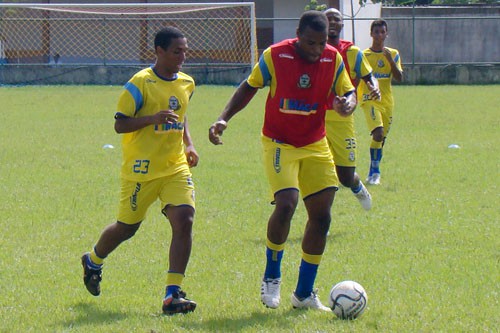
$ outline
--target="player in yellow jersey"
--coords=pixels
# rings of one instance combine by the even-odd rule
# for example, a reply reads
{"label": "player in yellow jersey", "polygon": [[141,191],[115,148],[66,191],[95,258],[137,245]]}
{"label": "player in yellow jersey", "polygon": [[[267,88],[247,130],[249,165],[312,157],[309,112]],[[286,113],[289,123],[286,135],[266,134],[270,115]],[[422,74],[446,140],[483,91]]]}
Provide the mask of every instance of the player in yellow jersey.
{"label": "player in yellow jersey", "polygon": [[[338,177],[341,184],[351,189],[352,192],[359,201],[365,210],[369,210],[372,204],[371,195],[361,181],[359,175],[355,172],[356,162],[356,139],[354,123],[354,117],[352,114],[346,117],[342,117],[336,112],[329,110],[326,114],[326,130],[328,143],[333,155]],[[361,79],[370,87],[370,94],[373,99],[380,99],[380,93],[377,80],[372,76],[372,69],[360,49],[351,42],[339,38],[343,27],[343,18],[341,12],[334,8],[329,8],[324,12],[329,20],[328,43],[336,48],[340,53],[342,57],[347,71],[354,86],[357,86]]]}
{"label": "player in yellow jersey", "polygon": [[371,132],[372,140],[370,146],[370,152],[371,160],[370,169],[367,180],[368,184],[377,185],[380,183],[380,163],[382,156],[382,151],[384,144],[392,123],[394,103],[392,91],[392,80],[393,78],[398,82],[402,81],[403,73],[399,53],[396,49],[385,47],[384,43],[388,33],[388,29],[386,21],[382,20],[375,20],[371,25],[372,46],[363,52],[372,67],[374,76],[378,79],[381,96],[381,100],[375,100],[370,96],[369,87],[361,81],[358,89],[360,104],[364,111],[368,127]]}
{"label": "player in yellow jersey", "polygon": [[187,41],[181,31],[172,27],[162,28],[155,36],[154,41],[156,60],[153,66],[139,71],[126,84],[119,98],[114,127],[117,133],[123,133],[122,144],[121,193],[117,221],[106,227],[92,250],[81,257],[84,270],[84,283],[91,294],[96,296],[100,294],[103,260],[124,241],[132,237],[139,228],[150,206],[159,199],[161,203],[162,212],[169,221],[172,229],[169,258],[169,267],[166,280],[166,294],[163,300],[162,311],[166,314],[185,313],[194,311],[197,303],[186,298],[186,293],[180,289],[191,252],[192,236],[192,228],[195,210],[194,187],[189,167],[196,167],[199,158],[190,135],[186,113],[188,104],[195,87],[194,79],[179,71],[186,57]]}

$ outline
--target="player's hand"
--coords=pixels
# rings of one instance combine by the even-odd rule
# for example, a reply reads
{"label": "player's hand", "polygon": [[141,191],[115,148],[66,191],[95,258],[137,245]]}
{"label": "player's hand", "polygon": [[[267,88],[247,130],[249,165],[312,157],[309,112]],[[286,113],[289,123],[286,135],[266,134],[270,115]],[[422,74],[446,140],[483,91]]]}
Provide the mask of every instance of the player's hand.
{"label": "player's hand", "polygon": [[344,96],[336,96],[334,99],[333,103],[333,107],[336,112],[342,116],[346,117],[350,115],[354,112],[356,104],[355,102],[352,102],[352,99]]}
{"label": "player's hand", "polygon": [[196,167],[198,164],[199,160],[199,156],[197,152],[194,147],[194,146],[190,145],[192,146],[186,146],[185,151],[186,156],[189,167]]}
{"label": "player's hand", "polygon": [[371,100],[380,100],[381,98],[381,93],[378,86],[373,85],[371,82],[366,82],[368,88],[370,92],[370,96]]}
{"label": "player's hand", "polygon": [[223,133],[223,132],[227,127],[227,122],[223,120],[219,120],[212,124],[212,125],[209,130],[209,141],[215,145],[218,145],[223,144],[221,137]]}
{"label": "player's hand", "polygon": [[179,115],[177,114],[172,110],[162,110],[152,116],[153,125],[154,124],[172,124],[178,121]]}

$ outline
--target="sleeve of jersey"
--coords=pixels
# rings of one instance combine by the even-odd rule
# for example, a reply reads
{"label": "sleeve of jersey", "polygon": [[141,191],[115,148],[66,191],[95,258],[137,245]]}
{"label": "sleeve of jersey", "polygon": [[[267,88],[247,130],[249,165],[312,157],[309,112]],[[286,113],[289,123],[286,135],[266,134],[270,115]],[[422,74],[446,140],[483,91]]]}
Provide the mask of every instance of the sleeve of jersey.
{"label": "sleeve of jersey", "polygon": [[121,94],[118,101],[117,111],[114,118],[125,117],[134,117],[137,113],[142,107],[143,103],[143,97],[142,93],[138,87],[138,82],[132,79],[124,85],[124,89]]}
{"label": "sleeve of jersey", "polygon": [[371,66],[366,58],[359,48],[357,54],[357,59],[356,63],[359,63],[359,77],[361,78],[366,76],[371,73],[373,71]]}
{"label": "sleeve of jersey", "polygon": [[267,48],[263,53],[259,59],[258,63],[254,67],[252,71],[247,80],[247,82],[251,87],[258,88],[262,88],[266,86],[270,82],[274,69],[271,56],[271,49]]}
{"label": "sleeve of jersey", "polygon": [[335,77],[333,85],[333,90],[337,96],[342,96],[351,91],[354,91],[355,89],[350,80],[339,52],[336,57],[336,66]]}
{"label": "sleeve of jersey", "polygon": [[399,70],[402,71],[401,61],[400,56],[397,50],[394,50],[394,60]]}
{"label": "sleeve of jersey", "polygon": [[351,71],[350,75],[354,78],[361,78],[371,73],[372,71],[371,67],[359,48],[353,45],[349,49],[347,55],[348,55],[347,59],[349,63],[349,67]]}

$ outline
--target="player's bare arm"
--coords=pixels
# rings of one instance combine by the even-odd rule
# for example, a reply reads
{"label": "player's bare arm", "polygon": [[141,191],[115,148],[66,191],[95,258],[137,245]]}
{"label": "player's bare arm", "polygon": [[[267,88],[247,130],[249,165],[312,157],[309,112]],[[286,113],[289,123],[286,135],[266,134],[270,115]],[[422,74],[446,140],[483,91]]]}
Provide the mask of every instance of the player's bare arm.
{"label": "player's bare arm", "polygon": [[361,78],[363,79],[363,80],[366,84],[370,92],[370,98],[373,100],[379,100],[381,99],[381,95],[379,87],[378,81],[371,73]]}
{"label": "player's bare arm", "polygon": [[216,122],[213,123],[209,130],[209,139],[213,144],[218,145],[223,143],[221,139],[223,132],[227,127],[227,123],[234,115],[240,111],[249,103],[256,93],[258,89],[250,86],[245,80],[240,85],[235,92],[231,98]]}
{"label": "player's bare arm", "polygon": [[172,123],[176,122],[179,116],[172,110],[163,110],[153,115],[135,118],[133,117],[116,117],[115,122],[114,128],[117,133],[128,133],[136,131],[150,125]]}
{"label": "player's bare arm", "polygon": [[352,114],[354,111],[357,104],[357,100],[355,91],[354,90],[349,92],[342,96],[336,96],[333,103],[333,107],[336,112],[342,116],[346,117]]}
{"label": "player's bare arm", "polygon": [[396,63],[392,57],[390,50],[388,48],[384,47],[383,52],[384,55],[389,62],[391,67],[391,72],[393,76],[393,77],[397,82],[401,82],[402,80],[402,75],[403,77],[402,71],[400,71]]}
{"label": "player's bare arm", "polygon": [[199,156],[195,148],[190,134],[187,115],[185,115],[184,118],[184,127],[183,140],[185,147],[185,153],[189,167],[193,168],[197,166],[199,161]]}

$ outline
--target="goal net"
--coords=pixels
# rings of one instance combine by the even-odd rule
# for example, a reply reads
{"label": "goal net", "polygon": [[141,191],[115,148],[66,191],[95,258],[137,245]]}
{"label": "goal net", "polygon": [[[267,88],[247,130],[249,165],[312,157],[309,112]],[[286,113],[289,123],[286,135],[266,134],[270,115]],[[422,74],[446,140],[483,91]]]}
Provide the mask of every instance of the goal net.
{"label": "goal net", "polygon": [[50,63],[83,65],[135,65],[153,63],[155,58],[153,45],[154,33],[166,26],[176,26],[187,36],[189,49],[186,64],[194,65],[201,64],[205,66],[209,64],[240,66],[253,66],[257,59],[256,32],[254,3],[248,2],[240,3],[176,3],[116,4],[40,4],[0,3],[0,55],[2,64],[46,64]]}

